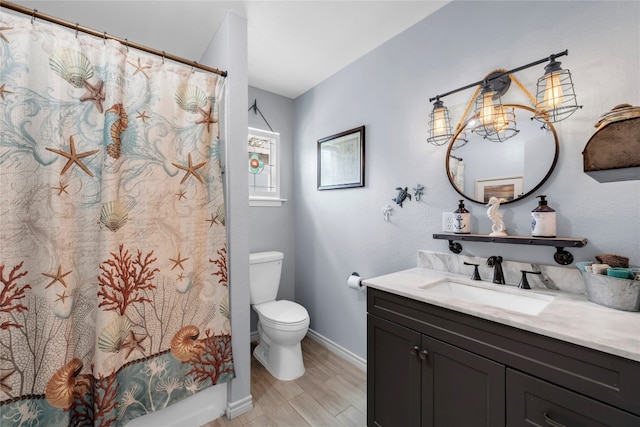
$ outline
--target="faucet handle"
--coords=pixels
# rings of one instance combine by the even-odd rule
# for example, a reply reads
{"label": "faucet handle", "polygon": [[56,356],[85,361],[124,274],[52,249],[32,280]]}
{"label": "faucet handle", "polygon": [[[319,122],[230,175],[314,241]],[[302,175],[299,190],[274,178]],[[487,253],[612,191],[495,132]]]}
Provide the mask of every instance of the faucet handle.
{"label": "faucet handle", "polygon": [[478,271],[479,264],[469,263],[465,261],[462,263],[465,265],[470,265],[474,266],[474,271],[472,276],[471,277],[472,280],[481,280],[481,278],[479,274],[479,269]]}
{"label": "faucet handle", "polygon": [[521,280],[518,286],[519,288],[524,289],[531,289],[528,282],[527,277],[527,273],[540,275],[541,273],[542,272],[529,271],[521,270],[522,276]]}

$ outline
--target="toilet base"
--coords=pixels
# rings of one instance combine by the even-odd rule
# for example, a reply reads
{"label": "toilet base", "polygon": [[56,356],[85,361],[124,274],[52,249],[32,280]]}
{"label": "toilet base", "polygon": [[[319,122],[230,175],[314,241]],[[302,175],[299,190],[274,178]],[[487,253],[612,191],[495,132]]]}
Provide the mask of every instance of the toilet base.
{"label": "toilet base", "polygon": [[264,366],[271,375],[280,380],[288,381],[296,379],[303,375],[305,371],[300,343],[291,346],[273,345],[268,345],[261,339],[259,345],[254,349],[253,354],[256,359]]}

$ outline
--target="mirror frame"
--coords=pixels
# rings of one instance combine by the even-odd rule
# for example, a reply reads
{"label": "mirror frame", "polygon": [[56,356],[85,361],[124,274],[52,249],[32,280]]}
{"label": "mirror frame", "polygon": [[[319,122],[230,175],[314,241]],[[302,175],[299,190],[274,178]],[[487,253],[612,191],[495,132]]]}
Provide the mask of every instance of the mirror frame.
{"label": "mirror frame", "polygon": [[[512,200],[502,203],[503,204],[507,204],[522,200],[529,196],[541,187],[548,179],[554,170],[558,160],[559,154],[559,146],[558,137],[555,128],[551,122],[545,119],[545,124],[552,133],[554,138],[555,146],[555,152],[553,161],[547,173],[537,185],[529,191],[521,196]],[[445,160],[445,164],[447,177],[452,187],[463,197],[469,201],[483,205],[486,205],[485,202],[476,200],[465,194],[455,184],[451,175],[449,165],[449,161],[452,150],[458,137],[465,129],[467,125],[474,117],[472,117],[466,121],[454,135],[448,147]],[[535,114],[537,110],[529,106],[517,104],[503,104],[504,107],[511,108],[511,107],[523,109],[531,112]]]}

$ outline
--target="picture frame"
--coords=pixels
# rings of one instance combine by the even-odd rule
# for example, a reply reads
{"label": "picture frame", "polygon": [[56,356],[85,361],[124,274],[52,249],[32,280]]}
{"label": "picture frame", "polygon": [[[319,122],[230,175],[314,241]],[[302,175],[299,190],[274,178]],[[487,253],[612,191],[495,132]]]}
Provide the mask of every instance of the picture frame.
{"label": "picture frame", "polygon": [[346,188],[363,187],[365,183],[365,127],[362,126],[317,140],[317,190],[323,190],[342,189]]}
{"label": "picture frame", "polygon": [[481,179],[475,179],[475,190],[474,199],[480,201],[487,203],[491,197],[503,198],[510,202],[521,195],[523,190],[523,176],[513,176],[509,177],[500,177]]}

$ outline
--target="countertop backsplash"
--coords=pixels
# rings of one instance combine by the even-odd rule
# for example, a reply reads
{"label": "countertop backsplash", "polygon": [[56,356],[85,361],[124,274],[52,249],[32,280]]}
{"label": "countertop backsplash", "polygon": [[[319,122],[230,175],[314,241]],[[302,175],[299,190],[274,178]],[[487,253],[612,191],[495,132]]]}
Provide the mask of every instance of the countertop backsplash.
{"label": "countertop backsplash", "polygon": [[[527,263],[505,260],[502,264],[504,275],[507,285],[518,285],[522,275],[521,270],[541,272],[541,275],[527,275],[531,289],[543,289],[558,290],[578,294],[585,294],[586,290],[584,281],[577,267],[566,267],[551,265]],[[482,280],[491,282],[493,278],[493,268],[486,265],[487,258],[443,253],[422,250],[418,252],[418,267],[472,276],[473,266],[463,265],[464,261],[479,265],[479,272]]]}

